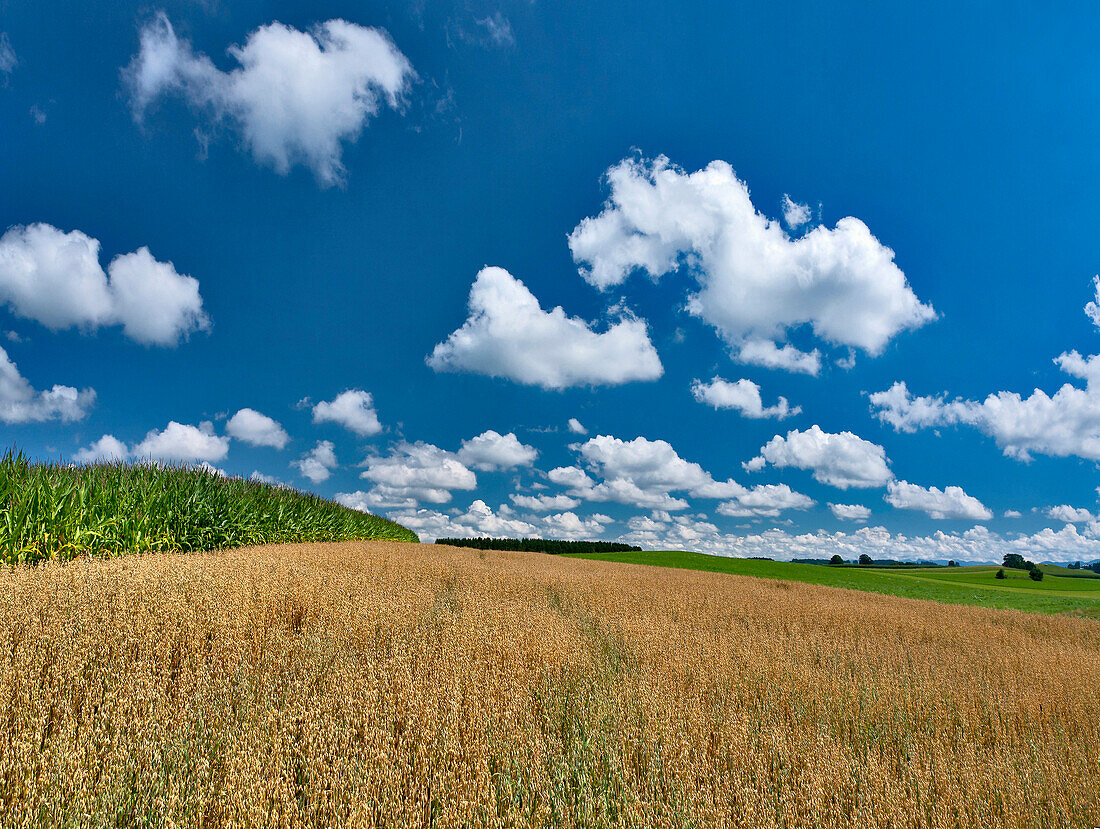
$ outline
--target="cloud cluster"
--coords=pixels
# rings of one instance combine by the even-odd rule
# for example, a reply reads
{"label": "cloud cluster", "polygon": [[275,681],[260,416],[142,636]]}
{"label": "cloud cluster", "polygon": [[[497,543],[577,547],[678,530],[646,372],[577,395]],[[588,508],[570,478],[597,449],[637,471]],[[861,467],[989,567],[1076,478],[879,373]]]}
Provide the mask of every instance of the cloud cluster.
{"label": "cloud cluster", "polygon": [[[765,557],[781,560],[800,558],[828,559],[834,554],[851,561],[866,553],[874,559],[925,561],[1000,562],[1006,553],[1018,553],[1032,560],[1056,562],[1090,561],[1100,557],[1100,535],[1081,534],[1072,523],[1057,531],[1048,528],[1030,535],[1001,535],[980,526],[958,533],[937,532],[923,537],[892,533],[882,527],[867,527],[851,532],[826,532],[792,533],[777,529],[746,535],[722,534],[709,522],[681,517],[682,525],[647,521],[647,527],[624,534],[621,540],[651,549],[680,549],[736,557]],[[629,525],[637,525],[633,518]]]}
{"label": "cloud cluster", "polygon": [[574,447],[584,465],[596,478],[580,466],[558,467],[547,473],[551,482],[566,488],[568,497],[593,502],[613,502],[644,509],[668,512],[686,510],[689,506],[688,501],[672,493],[680,493],[694,497],[723,500],[716,509],[722,514],[733,516],[778,516],[783,510],[808,508],[815,503],[812,499],[783,485],[761,485],[748,488],[732,480],[717,481],[697,463],[684,460],[668,442],[640,437],[627,441],[608,435],[600,435]]}
{"label": "cloud cluster", "polygon": [[503,268],[487,267],[479,272],[469,295],[469,319],[444,342],[436,345],[426,363],[436,371],[472,372],[553,390],[586,385],[615,385],[637,380],[654,380],[662,375],[663,369],[644,322],[625,316],[600,334],[581,318],[567,316],[560,306],[545,312],[528,288]]}
{"label": "cloud cluster", "polygon": [[791,430],[785,437],[777,435],[761,448],[759,455],[745,464],[747,470],[756,471],[768,464],[778,467],[791,467],[812,471],[816,481],[842,489],[855,488],[881,487],[893,479],[883,447],[865,440],[851,432],[827,433],[815,424],[808,431]]}
{"label": "cloud cluster", "polygon": [[170,421],[163,430],[150,430],[140,442],[128,446],[113,435],[106,434],[88,446],[80,449],[74,454],[74,460],[79,463],[90,463],[131,459],[161,463],[181,463],[201,465],[223,460],[228,454],[229,438],[217,435],[211,422],[205,420],[196,426]]}
{"label": "cloud cluster", "polygon": [[104,271],[99,260],[100,242],[79,231],[64,232],[45,223],[11,227],[0,239],[0,300],[18,316],[36,321],[53,330],[77,327],[88,330],[120,323],[127,337],[146,345],[173,346],[193,331],[209,329],[210,321],[203,311],[198,280],[178,273],[170,262],[157,262],[145,246],[132,253],[116,256]]}
{"label": "cloud cluster", "polygon": [[583,220],[570,235],[568,244],[585,280],[602,290],[621,283],[637,269],[655,279],[686,266],[700,287],[688,300],[688,310],[716,328],[735,351],[751,340],[783,341],[789,331],[807,324],[821,340],[878,354],[899,331],[920,326],[936,317],[932,307],[919,302],[889,248],[880,243],[861,220],[850,217],[839,220],[833,230],[819,225],[796,240],[754,208],[747,186],[726,162],[718,161],[690,174],[661,157],[651,161],[627,159],[607,171],[610,195],[601,214]]}
{"label": "cloud cluster", "polygon": [[362,437],[368,437],[382,432],[382,427],[374,407],[372,395],[364,390],[350,389],[343,392],[331,401],[317,403],[312,409],[312,418],[314,423],[335,423]]}
{"label": "cloud cluster", "polygon": [[56,384],[48,391],[37,390],[19,372],[17,367],[4,349],[0,347],[0,422],[11,424],[52,421],[72,422],[83,419],[96,400],[96,392],[90,388],[79,391],[75,388]]}
{"label": "cloud cluster", "polygon": [[1073,351],[1056,357],[1055,362],[1068,375],[1085,380],[1085,388],[1066,383],[1051,396],[1037,388],[1026,398],[1015,392],[1003,391],[991,394],[981,401],[959,399],[949,400],[944,396],[913,396],[904,382],[897,382],[887,390],[870,395],[870,401],[877,416],[900,432],[914,432],[918,429],[958,424],[970,426],[993,438],[1004,454],[1022,461],[1029,461],[1034,453],[1060,457],[1075,456],[1095,461],[1100,460],[1100,355],[1085,358]]}
{"label": "cloud cluster", "polygon": [[477,487],[476,474],[454,454],[429,443],[399,443],[387,456],[371,455],[364,462],[365,468],[360,477],[373,483],[372,497],[379,502],[396,503],[424,502],[436,504],[448,503],[452,498],[452,491],[471,491]]}
{"label": "cloud cluster", "polygon": [[411,64],[383,31],[336,19],[325,21],[306,33],[277,22],[262,26],[249,34],[243,46],[231,46],[227,51],[239,66],[229,71],[220,71],[206,55],[195,53],[188,41],[179,39],[166,15],[160,13],[140,31],[140,50],[123,73],[135,117],[140,122],[151,105],[161,97],[178,94],[215,126],[226,122],[234,127],[255,160],[284,175],[297,163],[308,167],[323,187],[339,183],[346,173],[341,158],[344,144],[358,139],[368,121],[385,105],[396,109],[415,77]]}
{"label": "cloud cluster", "polygon": [[572,510],[581,504],[580,500],[563,494],[553,495],[541,494],[536,496],[532,496],[513,493],[509,498],[516,507],[534,512],[551,512],[555,510]]}
{"label": "cloud cluster", "polygon": [[735,409],[746,417],[755,419],[772,418],[780,420],[801,413],[801,406],[791,407],[785,397],[779,396],[775,405],[764,407],[759,385],[747,379],[740,379],[733,383],[716,376],[708,385],[698,380],[693,382],[692,391],[696,400],[716,408]]}

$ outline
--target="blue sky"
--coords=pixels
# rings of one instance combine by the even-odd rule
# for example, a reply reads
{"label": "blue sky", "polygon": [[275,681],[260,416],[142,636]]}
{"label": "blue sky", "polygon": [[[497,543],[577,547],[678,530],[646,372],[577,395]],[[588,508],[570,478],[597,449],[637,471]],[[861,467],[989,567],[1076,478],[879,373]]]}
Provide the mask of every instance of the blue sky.
{"label": "blue sky", "polygon": [[197,2],[87,4],[0,1],[0,426],[6,440],[38,458],[153,457],[277,480],[394,517],[426,537],[479,534],[598,538],[738,555],[999,559],[1006,551],[1064,561],[1099,559],[1100,360],[1097,236],[1100,128],[1100,53],[1092,42],[1100,11],[1074,6],[894,4],[552,4],[522,0],[314,4]]}

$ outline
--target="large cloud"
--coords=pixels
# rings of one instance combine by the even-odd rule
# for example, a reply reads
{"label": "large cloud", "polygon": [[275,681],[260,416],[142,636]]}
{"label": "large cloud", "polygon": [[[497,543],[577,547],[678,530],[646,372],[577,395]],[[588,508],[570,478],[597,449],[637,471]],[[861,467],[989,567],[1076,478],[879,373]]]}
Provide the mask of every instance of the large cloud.
{"label": "large cloud", "polygon": [[568,317],[560,306],[546,312],[525,285],[502,268],[488,267],[479,272],[469,296],[469,317],[463,326],[434,348],[426,363],[436,371],[464,371],[508,379],[553,390],[585,385],[615,385],[637,380],[655,380],[663,374],[662,366],[642,321],[625,316],[602,333],[596,333],[588,323],[576,317]]}
{"label": "large cloud", "polygon": [[162,13],[140,31],[140,50],[123,73],[136,119],[141,120],[149,106],[160,97],[173,94],[182,96],[198,111],[210,117],[214,126],[227,122],[237,129],[242,141],[257,161],[284,175],[297,163],[310,167],[319,183],[326,186],[340,182],[346,173],[341,159],[344,142],[355,142],[370,119],[384,105],[396,108],[415,76],[411,64],[383,31],[335,19],[317,25],[309,33],[275,22],[250,32],[244,46],[231,46],[227,52],[240,66],[227,72],[219,70],[207,56],[195,53],[189,43],[178,38],[168,18]]}
{"label": "large cloud", "polygon": [[739,379],[734,383],[715,376],[708,385],[698,380],[693,382],[692,391],[697,401],[710,405],[715,408],[734,409],[746,417],[755,419],[774,418],[781,420],[800,413],[802,408],[797,406],[792,408],[785,397],[779,396],[775,405],[764,407],[759,385],[747,379]]}
{"label": "large cloud", "polygon": [[315,405],[312,410],[313,423],[336,423],[362,437],[371,436],[383,431],[374,407],[372,395],[364,390],[350,389],[343,392],[331,401],[327,402],[323,401]]}
{"label": "large cloud", "polygon": [[790,330],[807,325],[827,343],[855,347],[877,355],[898,332],[922,325],[935,317],[933,309],[919,301],[894,261],[894,252],[879,242],[859,218],[842,218],[833,229],[817,227],[794,240],[777,224],[756,211],[745,183],[738,179],[730,165],[719,160],[692,174],[672,166],[666,157],[649,161],[626,159],[606,172],[611,194],[601,215],[583,220],[570,235],[569,245],[585,279],[601,290],[619,284],[637,269],[656,279],[685,265],[698,281],[699,291],[689,298],[687,309],[716,328],[735,351],[758,340],[782,341]]}
{"label": "large cloud", "polygon": [[936,487],[925,488],[903,481],[892,481],[887,486],[886,501],[896,508],[923,511],[934,519],[990,520],[993,516],[992,512],[976,498],[967,494],[963,489],[957,486],[948,486],[941,490]]}
{"label": "large cloud", "polygon": [[95,390],[89,388],[81,391],[69,386],[55,385],[48,391],[37,391],[19,372],[17,367],[4,349],[0,347],[0,423],[17,424],[58,420],[66,423],[83,419],[96,400]]}
{"label": "large cloud", "polygon": [[254,446],[262,446],[283,449],[289,441],[289,436],[281,425],[273,419],[251,408],[245,408],[240,410],[230,418],[226,425],[226,432],[232,437]]}
{"label": "large cloud", "polygon": [[777,435],[761,448],[760,455],[745,464],[746,469],[753,471],[761,469],[767,464],[779,467],[790,467],[811,470],[816,481],[839,488],[883,486],[893,478],[883,447],[865,440],[850,432],[826,433],[816,425],[805,431],[792,430],[785,437]]}
{"label": "large cloud", "polygon": [[539,454],[534,447],[521,443],[514,433],[502,435],[493,430],[488,430],[476,437],[463,441],[457,456],[460,461],[468,466],[481,471],[493,471],[531,465]]}
{"label": "large cloud", "polygon": [[192,331],[209,329],[209,320],[203,311],[198,280],[178,273],[170,262],[157,262],[147,248],[113,258],[105,272],[99,261],[99,242],[79,231],[64,232],[50,225],[42,223],[11,227],[0,239],[0,302],[7,304],[17,316],[35,320],[53,330],[75,327],[87,330],[120,323],[127,337],[148,345],[173,346]]}
{"label": "large cloud", "polygon": [[386,456],[372,455],[364,461],[366,468],[360,476],[376,485],[372,490],[374,498],[391,502],[409,500],[439,504],[450,502],[453,490],[470,491],[477,487],[477,475],[453,454],[427,442],[401,443]]}

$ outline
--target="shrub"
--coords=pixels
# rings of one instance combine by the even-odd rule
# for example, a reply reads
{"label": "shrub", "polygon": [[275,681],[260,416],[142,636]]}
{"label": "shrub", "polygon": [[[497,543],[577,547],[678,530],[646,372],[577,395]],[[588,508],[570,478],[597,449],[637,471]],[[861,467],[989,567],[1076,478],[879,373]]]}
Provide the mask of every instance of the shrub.
{"label": "shrub", "polygon": [[1038,582],[1043,580],[1044,574],[1042,570],[1037,566],[1033,566],[1029,573],[1029,577],[1033,580]]}
{"label": "shrub", "polygon": [[997,571],[995,578],[999,579],[1005,579],[1006,575],[1004,569],[1002,568]]}

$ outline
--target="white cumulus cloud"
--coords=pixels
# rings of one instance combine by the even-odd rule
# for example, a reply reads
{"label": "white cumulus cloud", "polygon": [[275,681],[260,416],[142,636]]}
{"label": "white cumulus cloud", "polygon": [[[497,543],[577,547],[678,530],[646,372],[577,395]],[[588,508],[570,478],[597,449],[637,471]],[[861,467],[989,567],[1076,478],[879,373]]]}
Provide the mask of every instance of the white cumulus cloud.
{"label": "white cumulus cloud", "polygon": [[203,421],[197,426],[181,424],[172,420],[162,431],[150,430],[143,440],[131,448],[130,455],[139,459],[161,462],[180,462],[196,464],[206,461],[210,463],[224,459],[228,455],[229,438],[215,434],[213,424],[208,421]]}
{"label": "white cumulus cloud", "polygon": [[821,368],[821,355],[819,350],[815,348],[810,352],[804,352],[787,343],[781,347],[769,339],[750,338],[743,341],[734,357],[738,363],[797,373],[803,373],[817,377]]}
{"label": "white cumulus cloud", "polygon": [[79,391],[73,387],[55,384],[49,391],[36,390],[19,372],[17,367],[4,349],[0,347],[0,421],[9,424],[18,424],[59,420],[63,422],[82,420],[96,401],[96,392],[90,388]]}
{"label": "white cumulus cloud", "polygon": [[350,389],[343,392],[331,401],[317,403],[312,410],[313,423],[324,423],[329,422],[338,424],[358,435],[368,437],[377,434],[383,430],[373,404],[373,399],[370,393],[357,389]]}
{"label": "white cumulus cloud", "polygon": [[829,503],[828,505],[834,516],[839,519],[860,522],[866,521],[871,516],[871,511],[867,506],[852,504],[839,504]]}
{"label": "white cumulus cloud", "polygon": [[51,225],[41,223],[11,227],[0,239],[0,300],[19,317],[32,319],[53,330],[75,327],[87,330],[120,323],[127,337],[147,345],[173,346],[193,331],[209,329],[210,322],[203,310],[198,280],[178,273],[170,262],[157,262],[147,248],[113,258],[105,272],[99,261],[100,242],[77,230],[66,233]]}
{"label": "white cumulus cloud", "polygon": [[786,484],[769,484],[756,486],[737,494],[730,500],[719,504],[716,510],[719,514],[734,517],[778,517],[784,510],[804,510],[814,505],[815,501],[804,494],[794,491]]}
{"label": "white cumulus cloud", "polygon": [[580,435],[585,435],[589,432],[577,418],[569,418],[567,425],[569,432]]}
{"label": "white cumulus cloud", "polygon": [[967,494],[960,486],[948,486],[941,490],[935,486],[926,488],[903,481],[891,481],[887,486],[887,493],[883,498],[895,508],[922,511],[937,520],[951,519],[988,520],[993,517],[992,512],[976,498]]}
{"label": "white cumulus cloud", "polygon": [[877,240],[862,220],[844,217],[832,229],[819,225],[796,240],[754,208],[747,186],[726,162],[714,161],[704,169],[688,174],[661,157],[651,161],[626,159],[606,172],[611,194],[601,214],[583,220],[569,236],[569,245],[585,279],[602,290],[618,284],[639,269],[654,279],[684,267],[698,281],[699,291],[689,297],[688,310],[716,328],[735,352],[749,339],[782,341],[790,330],[807,325],[825,342],[878,354],[898,332],[920,326],[936,317],[931,306],[920,303],[894,259],[894,252]]}
{"label": "white cumulus cloud", "polygon": [[521,443],[513,432],[502,435],[493,430],[487,431],[469,440],[464,440],[457,454],[458,459],[465,465],[481,471],[493,471],[513,468],[519,466],[527,466],[533,463],[539,453],[534,447]]}
{"label": "white cumulus cloud", "polygon": [[453,490],[470,491],[477,487],[477,475],[453,454],[427,442],[401,443],[386,456],[372,455],[363,462],[366,467],[360,477],[373,483],[375,497],[387,499],[391,502],[402,499],[439,504],[450,502]]}
{"label": "white cumulus cloud", "polygon": [[308,167],[322,186],[340,183],[346,174],[341,155],[345,144],[356,141],[371,118],[385,105],[397,109],[415,76],[411,65],[384,31],[336,19],[324,21],[306,33],[274,21],[251,32],[242,46],[231,46],[227,51],[239,66],[223,72],[207,56],[195,52],[189,42],[178,38],[167,16],[160,13],[140,31],[140,50],[123,73],[136,120],[141,121],[150,105],[166,95],[181,96],[198,112],[208,117],[215,128],[224,123],[232,125],[255,160],[284,175],[297,163]]}
{"label": "white cumulus cloud", "polygon": [[289,443],[289,436],[283,427],[275,420],[251,408],[243,408],[231,417],[226,424],[226,431],[229,436],[254,446],[261,446],[270,447],[281,450]]}
{"label": "white cumulus cloud", "polygon": [[1092,514],[1088,509],[1082,508],[1075,508],[1068,505],[1059,505],[1047,508],[1046,513],[1050,518],[1067,523],[1085,523],[1093,521],[1100,520],[1100,517]]}
{"label": "white cumulus cloud", "polygon": [[98,440],[89,445],[78,450],[74,456],[74,461],[81,464],[89,464],[101,462],[121,461],[127,459],[130,454],[126,444],[112,435],[106,433]]}
{"label": "white cumulus cloud", "polygon": [[301,475],[315,484],[323,482],[329,478],[338,465],[334,449],[334,444],[330,441],[318,441],[314,448],[304,455],[298,460],[291,462],[291,466],[297,468]]}
{"label": "white cumulus cloud", "polygon": [[779,396],[775,405],[764,407],[759,385],[747,379],[739,379],[734,383],[715,376],[708,385],[698,380],[693,382],[692,391],[696,400],[716,408],[735,409],[746,417],[755,419],[774,418],[781,420],[800,413],[801,406],[791,407],[785,397]]}
{"label": "white cumulus cloud", "polygon": [[882,486],[893,479],[883,447],[865,440],[850,432],[826,433],[816,424],[806,431],[792,430],[785,437],[777,435],[761,448],[760,455],[745,464],[746,469],[753,471],[761,469],[766,463],[778,467],[790,467],[811,470],[816,481],[842,489],[853,487],[861,488]]}
{"label": "white cumulus cloud", "polygon": [[503,268],[487,267],[480,271],[470,291],[468,320],[433,350],[426,363],[436,371],[463,371],[508,379],[553,390],[586,385],[615,385],[637,380],[654,380],[662,375],[663,369],[644,322],[625,316],[600,334],[581,318],[567,316],[560,306],[545,312],[528,288]]}
{"label": "white cumulus cloud", "polygon": [[913,432],[921,428],[958,424],[971,426],[993,438],[1004,454],[1022,461],[1029,461],[1034,453],[1055,456],[1076,456],[1095,461],[1100,457],[1100,355],[1085,358],[1074,351],[1059,356],[1055,361],[1067,374],[1086,380],[1084,389],[1067,382],[1052,395],[1036,388],[1027,398],[1015,392],[1003,391],[991,394],[981,401],[959,399],[949,400],[944,396],[913,396],[904,382],[897,382],[887,390],[870,395],[870,401],[878,417],[901,432]]}

